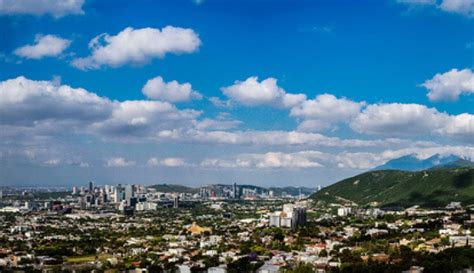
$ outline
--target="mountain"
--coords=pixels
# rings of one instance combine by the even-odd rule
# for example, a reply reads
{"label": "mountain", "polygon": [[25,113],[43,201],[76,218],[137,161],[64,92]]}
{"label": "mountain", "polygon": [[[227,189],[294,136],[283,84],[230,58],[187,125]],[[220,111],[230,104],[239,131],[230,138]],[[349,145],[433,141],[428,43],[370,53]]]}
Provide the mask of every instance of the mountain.
{"label": "mountain", "polygon": [[474,162],[464,159],[460,159],[443,165],[439,165],[432,168],[434,169],[447,168],[465,168],[467,167],[474,168]]}
{"label": "mountain", "polygon": [[439,154],[436,154],[426,159],[418,159],[416,154],[410,154],[399,158],[393,159],[380,166],[373,169],[376,170],[393,170],[416,171],[423,170],[433,168],[433,167],[445,165],[463,159],[455,155],[443,156]]}
{"label": "mountain", "polygon": [[397,206],[406,207],[414,205],[419,205],[425,207],[442,207],[450,202],[457,201],[467,204],[474,204],[474,168],[441,168],[414,172],[394,170],[380,170],[367,172],[350,178],[345,179],[325,188],[310,197],[316,201],[335,202],[340,202],[345,200],[354,202],[362,206],[371,204],[375,204],[379,206]]}
{"label": "mountain", "polygon": [[148,188],[152,188],[159,192],[170,193],[170,192],[185,193],[197,193],[199,192],[199,188],[194,188],[176,184],[160,184],[156,185],[148,186]]}

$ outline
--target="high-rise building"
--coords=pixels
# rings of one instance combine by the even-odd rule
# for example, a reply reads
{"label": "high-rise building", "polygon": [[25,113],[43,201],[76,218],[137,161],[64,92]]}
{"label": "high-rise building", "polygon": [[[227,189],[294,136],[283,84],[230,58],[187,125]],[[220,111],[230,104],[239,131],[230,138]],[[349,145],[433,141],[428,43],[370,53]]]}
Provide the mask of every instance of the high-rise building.
{"label": "high-rise building", "polygon": [[76,186],[73,186],[72,190],[72,194],[75,195],[76,195],[78,191]]}
{"label": "high-rise building", "polygon": [[173,207],[175,208],[179,208],[179,196],[175,196],[174,201]]}
{"label": "high-rise building", "polygon": [[238,198],[237,187],[237,185],[234,181],[233,187],[233,191],[232,195],[233,193],[233,197],[234,199]]}
{"label": "high-rise building", "polygon": [[306,219],[306,209],[307,208],[292,204],[285,204],[283,207],[283,211],[278,211],[270,214],[269,222],[270,226],[282,227],[286,227],[290,228],[294,230],[299,226],[305,225],[307,220]]}
{"label": "high-rise building", "polygon": [[125,195],[125,200],[127,204],[127,206],[130,206],[131,204],[131,198],[134,197],[133,185],[125,185],[125,191],[124,189]]}
{"label": "high-rise building", "polygon": [[89,193],[92,193],[94,189],[94,183],[95,182],[91,181],[89,183]]}

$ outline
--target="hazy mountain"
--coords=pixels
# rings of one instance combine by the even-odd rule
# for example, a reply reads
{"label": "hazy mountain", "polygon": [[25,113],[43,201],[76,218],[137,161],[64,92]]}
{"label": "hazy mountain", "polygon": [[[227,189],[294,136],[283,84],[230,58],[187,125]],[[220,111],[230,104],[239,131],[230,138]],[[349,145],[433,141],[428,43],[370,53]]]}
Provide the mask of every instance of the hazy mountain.
{"label": "hazy mountain", "polygon": [[418,159],[416,154],[410,154],[399,158],[393,159],[380,166],[373,169],[376,170],[394,170],[415,171],[424,170],[439,166],[445,165],[463,159],[455,155],[441,156],[443,155],[436,154],[426,159]]}

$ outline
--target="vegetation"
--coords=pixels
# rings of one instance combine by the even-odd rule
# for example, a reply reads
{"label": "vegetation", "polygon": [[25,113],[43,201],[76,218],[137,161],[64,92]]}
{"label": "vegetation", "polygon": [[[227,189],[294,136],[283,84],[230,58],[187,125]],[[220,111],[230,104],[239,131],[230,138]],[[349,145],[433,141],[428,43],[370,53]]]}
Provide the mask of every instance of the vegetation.
{"label": "vegetation", "polygon": [[311,196],[315,201],[337,202],[344,200],[349,200],[360,205],[368,205],[374,202],[380,206],[395,206],[408,207],[414,205],[419,205],[423,207],[440,207],[444,206],[450,202],[457,201],[467,204],[474,203],[474,168],[457,168],[453,169],[444,168],[424,171],[413,172],[390,170],[367,172],[341,181],[323,189]]}
{"label": "vegetation", "polygon": [[149,188],[152,188],[159,192],[169,193],[171,192],[190,193],[198,193],[199,191],[199,189],[176,184],[159,184],[155,185],[149,186]]}

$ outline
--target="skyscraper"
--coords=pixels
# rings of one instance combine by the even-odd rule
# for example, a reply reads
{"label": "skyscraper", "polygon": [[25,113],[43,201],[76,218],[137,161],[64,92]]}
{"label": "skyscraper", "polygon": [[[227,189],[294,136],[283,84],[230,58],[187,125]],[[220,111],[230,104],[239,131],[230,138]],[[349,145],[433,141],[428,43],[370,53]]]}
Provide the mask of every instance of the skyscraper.
{"label": "skyscraper", "polygon": [[127,204],[127,206],[130,206],[131,204],[131,198],[134,196],[133,185],[125,185],[125,200]]}
{"label": "skyscraper", "polygon": [[173,208],[179,208],[179,196],[175,196],[174,201]]}
{"label": "skyscraper", "polygon": [[89,193],[92,193],[94,189],[94,183],[95,182],[91,181],[89,183]]}
{"label": "skyscraper", "polygon": [[239,197],[237,184],[234,182],[233,186],[233,190],[232,195],[234,196],[231,196],[235,199],[237,199]]}

